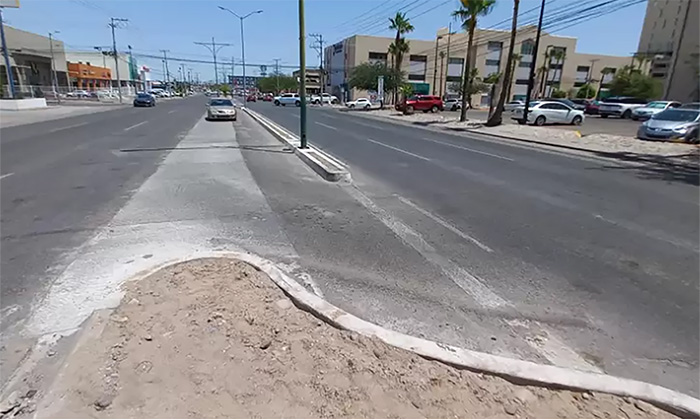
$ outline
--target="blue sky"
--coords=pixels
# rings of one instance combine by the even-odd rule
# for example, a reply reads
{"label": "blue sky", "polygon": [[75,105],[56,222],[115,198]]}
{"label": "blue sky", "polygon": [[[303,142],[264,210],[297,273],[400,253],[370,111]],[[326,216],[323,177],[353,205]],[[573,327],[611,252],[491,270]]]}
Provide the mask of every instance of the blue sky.
{"label": "blue sky", "polygon": [[[4,16],[8,24],[21,29],[42,34],[58,30],[57,38],[65,42],[68,48],[84,50],[111,45],[111,34],[107,23],[110,16],[130,19],[129,23],[117,31],[118,49],[125,50],[130,44],[140,63],[152,66],[156,78],[161,78],[161,60],[145,58],[140,54],[161,55],[160,49],[169,49],[169,57],[211,61],[211,54],[205,47],[194,45],[195,41],[210,41],[213,35],[218,42],[233,43],[234,47],[224,47],[219,54],[219,60],[241,62],[239,20],[217,8],[219,4],[243,15],[261,8],[264,13],[252,16],[245,21],[246,62],[271,66],[278,57],[282,65],[295,66],[298,62],[298,0],[22,0],[20,9],[5,9]],[[306,0],[306,33],[321,33],[329,44],[355,33],[389,36],[388,17],[403,7],[416,29],[409,38],[433,39],[437,29],[451,23],[450,12],[457,7],[458,0]],[[559,30],[554,33],[578,38],[577,52],[616,55],[629,55],[636,50],[646,7],[644,2],[576,26]],[[480,20],[479,27],[488,27],[511,17],[512,0],[497,0],[493,12]],[[188,63],[188,67],[201,74],[202,79],[213,79],[213,65]],[[307,66],[318,66],[317,52],[307,48]],[[541,0],[521,0],[521,12],[538,6]],[[552,9],[583,0],[549,0]],[[179,61],[171,60],[170,71],[174,73]],[[534,12],[520,19],[536,18]],[[510,24],[500,24],[498,28],[507,28]],[[258,72],[248,67],[247,74]],[[236,73],[240,75],[241,67],[236,65]]]}

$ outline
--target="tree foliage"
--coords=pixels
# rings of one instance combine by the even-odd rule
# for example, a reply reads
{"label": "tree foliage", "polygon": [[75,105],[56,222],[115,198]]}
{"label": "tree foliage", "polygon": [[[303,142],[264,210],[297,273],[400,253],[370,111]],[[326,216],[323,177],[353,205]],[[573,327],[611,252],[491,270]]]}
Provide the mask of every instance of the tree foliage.
{"label": "tree foliage", "polygon": [[279,73],[281,74],[271,74],[266,77],[259,79],[257,83],[259,90],[263,92],[274,92],[276,95],[283,91],[298,91],[299,84],[295,77]]}
{"label": "tree foliage", "polygon": [[615,96],[630,96],[645,99],[654,99],[659,97],[662,92],[662,85],[660,81],[638,71],[630,66],[626,66],[616,72],[614,77],[609,86],[610,93]]}
{"label": "tree foliage", "polygon": [[371,91],[378,91],[378,77],[384,76],[384,89],[387,91],[394,91],[403,85],[403,74],[395,69],[389,68],[383,63],[364,63],[354,67],[351,71],[348,80],[348,85],[353,88]]}
{"label": "tree foliage", "polygon": [[565,98],[568,96],[567,95],[566,91],[558,89],[559,88],[554,88],[551,93],[551,97],[554,98]]}
{"label": "tree foliage", "polygon": [[586,83],[580,87],[576,93],[576,98],[585,99],[587,99],[595,97],[596,93],[596,89],[588,83]]}

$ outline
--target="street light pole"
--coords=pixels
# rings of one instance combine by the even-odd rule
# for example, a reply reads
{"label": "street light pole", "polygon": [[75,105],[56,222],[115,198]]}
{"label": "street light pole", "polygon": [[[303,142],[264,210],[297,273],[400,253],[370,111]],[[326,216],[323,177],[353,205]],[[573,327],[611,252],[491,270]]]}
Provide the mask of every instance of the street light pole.
{"label": "street light pole", "polygon": [[242,63],[243,71],[242,69],[243,83],[243,91],[244,97],[246,94],[247,86],[246,73],[245,52],[244,29],[244,20],[254,14],[258,14],[263,12],[262,10],[258,10],[248,13],[247,15],[241,16],[229,9],[221,6],[217,6],[221,10],[226,11],[239,18],[240,22],[241,41],[242,57]]}
{"label": "street light pole", "polygon": [[300,73],[300,87],[299,91],[300,99],[300,149],[307,149],[307,137],[306,92],[306,79],[305,60],[306,56],[305,51],[306,47],[305,30],[304,0],[299,0],[298,4],[299,22],[299,39]]}
{"label": "street light pole", "polygon": [[56,70],[55,67],[55,61],[53,47],[53,35],[61,32],[59,31],[48,32],[50,45],[51,62],[52,84],[53,93],[59,104],[61,103],[60,96],[58,93],[57,84],[58,83]]}
{"label": "street light pole", "polygon": [[438,52],[439,40],[443,37],[441,36],[437,36],[436,40],[435,49],[434,69],[432,94],[433,96],[436,94],[437,74]]}

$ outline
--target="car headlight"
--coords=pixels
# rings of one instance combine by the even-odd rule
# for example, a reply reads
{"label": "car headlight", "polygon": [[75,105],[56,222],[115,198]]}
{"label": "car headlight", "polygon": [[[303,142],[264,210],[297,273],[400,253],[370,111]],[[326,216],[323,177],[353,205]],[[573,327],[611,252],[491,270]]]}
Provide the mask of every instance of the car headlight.
{"label": "car headlight", "polygon": [[688,131],[690,127],[688,126],[681,126],[673,129],[674,132],[682,134]]}

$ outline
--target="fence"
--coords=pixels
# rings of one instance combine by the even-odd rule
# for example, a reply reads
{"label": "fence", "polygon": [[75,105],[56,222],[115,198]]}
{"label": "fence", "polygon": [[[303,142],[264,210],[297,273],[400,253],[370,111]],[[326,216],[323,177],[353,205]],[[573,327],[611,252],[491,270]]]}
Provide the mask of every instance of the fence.
{"label": "fence", "polygon": [[[21,86],[15,85],[15,99],[32,98],[45,98],[47,102],[57,102],[59,98],[63,101],[72,101],[76,100],[87,101],[99,101],[110,102],[118,99],[118,92],[116,88],[107,88],[95,90],[83,90],[62,86],[55,88],[50,86],[25,85]],[[136,93],[136,89],[131,86],[126,86],[121,88],[122,97],[133,97]],[[10,99],[10,94],[9,85],[0,85],[0,99]]]}

